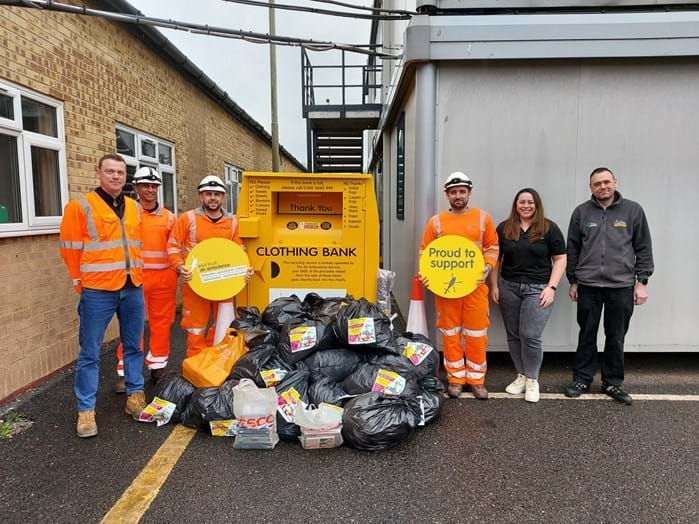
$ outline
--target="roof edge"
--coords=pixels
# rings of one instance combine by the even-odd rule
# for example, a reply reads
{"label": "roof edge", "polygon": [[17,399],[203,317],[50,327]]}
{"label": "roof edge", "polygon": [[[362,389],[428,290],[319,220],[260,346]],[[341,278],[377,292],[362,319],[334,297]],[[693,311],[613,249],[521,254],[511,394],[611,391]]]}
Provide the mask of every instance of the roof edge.
{"label": "roof edge", "polygon": [[[205,93],[217,102],[243,125],[271,145],[272,138],[269,132],[256,120],[241,107],[212,79],[183,53],[165,36],[158,29],[151,26],[143,25],[125,24],[130,32],[142,36],[148,41],[154,44],[157,50],[167,57],[182,74],[187,77]],[[104,5],[113,11],[119,13],[146,16],[125,0],[96,0],[96,2]],[[280,145],[280,152],[297,167],[305,172],[307,168],[293,155],[284,147]]]}

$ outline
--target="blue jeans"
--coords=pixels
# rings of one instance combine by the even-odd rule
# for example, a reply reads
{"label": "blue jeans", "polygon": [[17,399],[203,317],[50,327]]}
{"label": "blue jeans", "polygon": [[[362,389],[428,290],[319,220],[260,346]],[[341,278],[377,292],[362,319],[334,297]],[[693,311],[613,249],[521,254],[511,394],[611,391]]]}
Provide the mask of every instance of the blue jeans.
{"label": "blue jeans", "polygon": [[124,350],[124,364],[126,391],[130,394],[144,389],[144,381],[142,373],[143,361],[143,353],[140,348],[140,343],[144,325],[144,299],[142,286],[137,288],[128,286],[118,291],[107,291],[84,288],[81,293],[78,310],[80,320],[79,335],[80,350],[76,366],[75,391],[78,402],[78,409],[82,411],[95,409],[97,391],[98,387],[100,350],[107,327],[115,312],[119,321],[120,335]]}
{"label": "blue jeans", "polygon": [[517,372],[531,379],[537,379],[543,359],[542,338],[544,328],[551,313],[552,307],[544,308],[540,305],[539,297],[546,284],[524,283],[512,282],[499,278],[499,305],[506,330],[509,350]]}

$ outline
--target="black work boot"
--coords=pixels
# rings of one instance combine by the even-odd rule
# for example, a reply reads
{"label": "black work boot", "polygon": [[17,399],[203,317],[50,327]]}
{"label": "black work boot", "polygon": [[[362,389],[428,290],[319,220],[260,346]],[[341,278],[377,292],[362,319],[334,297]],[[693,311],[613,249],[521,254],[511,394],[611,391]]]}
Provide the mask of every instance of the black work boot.
{"label": "black work boot", "polygon": [[589,385],[576,381],[575,381],[565,387],[564,392],[565,396],[571,398],[575,398],[579,397],[582,393],[589,393],[590,389]]}
{"label": "black work boot", "polygon": [[608,384],[603,384],[601,388],[602,392],[606,394],[618,402],[628,405],[632,405],[632,398],[621,386],[617,386]]}

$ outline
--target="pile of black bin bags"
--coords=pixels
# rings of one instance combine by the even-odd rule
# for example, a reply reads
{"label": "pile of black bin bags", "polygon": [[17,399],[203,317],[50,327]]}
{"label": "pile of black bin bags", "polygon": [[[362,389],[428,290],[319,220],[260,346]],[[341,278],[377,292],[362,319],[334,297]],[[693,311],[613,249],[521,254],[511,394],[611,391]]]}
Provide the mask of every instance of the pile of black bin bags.
{"label": "pile of black bin bags", "polygon": [[[378,306],[363,299],[356,300],[351,297],[325,299],[311,293],[302,301],[295,296],[275,299],[261,315],[256,307],[238,308],[238,318],[231,324],[245,335],[248,351],[234,366],[228,379],[220,388],[195,388],[178,374],[167,374],[157,385],[155,395],[177,405],[171,421],[209,432],[209,421],[233,419],[233,388],[243,378],[251,379],[260,387],[274,387],[280,396],[292,386],[305,404],[329,403],[345,407],[342,432],[345,443],[358,449],[375,451],[394,447],[412,435],[416,428],[429,423],[438,417],[442,405],[444,388],[436,376],[438,356],[430,340],[421,335],[408,333],[398,336],[393,333],[390,321]],[[286,421],[278,412],[277,429],[282,440],[296,440],[300,433],[300,427]]]}

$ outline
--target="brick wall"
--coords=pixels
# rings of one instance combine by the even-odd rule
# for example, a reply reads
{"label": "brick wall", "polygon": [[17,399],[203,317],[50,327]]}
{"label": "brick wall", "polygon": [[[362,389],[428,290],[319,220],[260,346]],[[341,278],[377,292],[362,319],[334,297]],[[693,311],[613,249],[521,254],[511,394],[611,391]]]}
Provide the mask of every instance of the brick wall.
{"label": "brick wall", "polygon": [[[205,174],[222,174],[225,161],[247,170],[263,171],[271,169],[271,149],[267,142],[243,126],[158,54],[148,48],[123,26],[100,19],[29,9],[0,7],[0,77],[64,102],[65,133],[69,190],[71,199],[97,186],[94,170],[95,162],[102,154],[115,151],[115,124],[120,123],[175,143],[179,210],[185,210],[198,205],[196,185]],[[71,288],[69,278],[58,252],[58,234],[0,239],[0,367],[0,400],[74,360],[77,355],[77,296]],[[118,336],[116,323],[112,322],[106,336],[107,341]],[[288,158],[282,160],[282,170],[298,171]]]}

